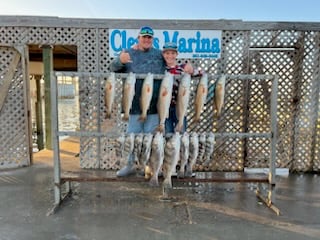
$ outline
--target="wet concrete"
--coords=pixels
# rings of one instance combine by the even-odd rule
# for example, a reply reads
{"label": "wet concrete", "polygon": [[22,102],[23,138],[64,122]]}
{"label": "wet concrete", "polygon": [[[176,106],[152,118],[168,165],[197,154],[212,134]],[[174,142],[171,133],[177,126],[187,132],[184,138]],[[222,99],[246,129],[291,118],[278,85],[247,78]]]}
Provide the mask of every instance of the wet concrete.
{"label": "wet concrete", "polygon": [[[278,216],[255,196],[256,183],[195,183],[175,182],[174,187],[169,193],[171,201],[162,201],[162,188],[150,188],[146,182],[72,182],[73,194],[63,202],[55,214],[47,216],[48,211],[52,210],[54,201],[53,182],[52,152],[46,150],[35,154],[35,160],[31,167],[9,170],[0,170],[0,240],[53,240],[57,239],[84,240],[117,239],[121,240],[132,239],[142,240],[147,239],[178,239],[219,240],[223,239],[232,240],[245,239],[260,240],[280,239],[285,240],[320,239],[320,175],[314,174],[291,174],[287,177],[277,177],[275,205],[280,209],[282,215]],[[78,151],[77,142],[72,139],[68,139],[61,144],[63,161],[62,166],[64,170],[79,170],[79,160],[75,156]]]}
{"label": "wet concrete", "polygon": [[277,216],[256,198],[254,191],[256,184],[248,183],[201,183],[190,186],[186,183],[179,183],[170,191],[171,201],[161,201],[162,192],[160,188],[151,188],[145,183],[125,183],[90,182],[72,183],[73,195],[65,201],[54,215],[45,216],[53,206],[53,169],[49,164],[35,162],[33,166],[27,168],[12,170],[1,170],[0,175],[0,234],[0,240],[55,239],[210,239],[214,240],[223,239],[291,239],[320,239],[320,176],[308,174],[303,175],[291,174],[287,177],[277,177],[275,205],[281,209],[281,215]]}

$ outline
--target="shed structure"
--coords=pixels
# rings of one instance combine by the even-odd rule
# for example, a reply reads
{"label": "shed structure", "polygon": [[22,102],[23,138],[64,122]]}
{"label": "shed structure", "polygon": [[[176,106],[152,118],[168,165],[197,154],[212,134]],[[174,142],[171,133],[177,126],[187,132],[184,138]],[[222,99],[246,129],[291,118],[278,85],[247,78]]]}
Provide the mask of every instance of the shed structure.
{"label": "shed structure", "polygon": [[[221,57],[217,59],[180,59],[181,62],[189,60],[195,68],[200,68],[212,75],[253,75],[258,74],[278,76],[278,90],[276,166],[288,168],[292,171],[306,172],[311,171],[320,172],[320,159],[319,146],[320,142],[319,101],[320,79],[319,73],[320,65],[320,23],[286,22],[246,22],[238,20],[147,20],[101,19],[84,19],[49,17],[13,16],[0,16],[0,152],[0,168],[6,168],[28,166],[32,161],[32,148],[29,79],[30,62],[44,60],[39,57],[39,49],[46,49],[49,45],[54,51],[62,48],[70,54],[53,54],[53,60],[56,70],[70,70],[79,72],[80,131],[101,131],[104,119],[104,108],[103,99],[105,78],[91,76],[97,74],[109,73],[109,65],[112,59],[109,54],[109,29],[138,29],[143,25],[151,25],[154,29],[205,30],[221,30]],[[188,131],[222,133],[250,133],[269,132],[270,125],[269,118],[271,84],[267,81],[227,81],[226,86],[225,104],[220,118],[214,117],[213,99],[209,97],[216,79],[211,79],[209,86],[209,95],[200,124],[195,124],[192,119],[193,111],[188,112]],[[242,171],[246,167],[267,167],[270,153],[270,141],[252,138],[244,139],[233,139],[221,138],[216,141],[212,158],[214,163],[205,169],[197,165],[198,170],[218,171]],[[119,169],[119,162],[116,158],[116,143],[111,140],[93,136],[80,138],[80,166],[84,168],[105,169]],[[127,126],[121,119],[120,106],[115,104],[112,131],[124,132]],[[118,92],[121,93],[121,84],[118,80]],[[194,78],[192,85],[197,86]]]}

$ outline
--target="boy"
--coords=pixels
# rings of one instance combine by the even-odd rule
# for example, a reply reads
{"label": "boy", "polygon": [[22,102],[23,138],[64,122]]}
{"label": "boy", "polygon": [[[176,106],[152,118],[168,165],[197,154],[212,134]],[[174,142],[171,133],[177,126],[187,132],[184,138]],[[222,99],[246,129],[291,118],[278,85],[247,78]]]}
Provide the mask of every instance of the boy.
{"label": "boy", "polygon": [[[173,42],[166,42],[163,47],[162,54],[164,59],[166,63],[166,71],[167,71],[174,75],[180,75],[184,73],[185,72],[191,74],[193,74],[193,68],[191,64],[190,63],[182,64],[177,64],[177,60],[178,53],[177,44]],[[175,132],[175,128],[178,122],[178,120],[176,114],[176,106],[177,102],[178,90],[180,82],[180,79],[178,79],[174,78],[174,80],[172,92],[172,97],[170,106],[169,111],[169,115],[165,123],[165,132],[168,133],[173,133]],[[186,118],[185,116],[184,120],[182,132],[186,132]]]}

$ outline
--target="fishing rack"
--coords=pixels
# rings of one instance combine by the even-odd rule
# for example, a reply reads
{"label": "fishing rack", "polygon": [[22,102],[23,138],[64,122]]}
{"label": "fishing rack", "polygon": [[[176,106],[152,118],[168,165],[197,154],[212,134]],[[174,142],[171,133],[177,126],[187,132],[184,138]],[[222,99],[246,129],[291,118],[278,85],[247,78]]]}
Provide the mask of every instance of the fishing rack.
{"label": "fishing rack", "polygon": [[[253,174],[241,172],[236,172],[231,175],[224,172],[214,172],[202,174],[197,174],[191,178],[173,178],[173,186],[175,182],[213,183],[216,182],[257,183],[256,195],[260,199],[272,210],[279,216],[280,210],[274,205],[276,180],[276,155],[277,133],[277,100],[278,76],[274,75],[246,75],[242,74],[240,75],[225,75],[228,80],[237,79],[246,80],[250,79],[261,80],[272,80],[270,106],[270,132],[258,133],[233,133],[229,132],[223,133],[214,133],[215,138],[227,137],[230,138],[265,138],[270,139],[270,147],[269,166],[267,174]],[[92,170],[88,171],[72,172],[62,172],[60,154],[59,138],[65,136],[88,137],[98,137],[117,138],[121,134],[113,133],[109,133],[98,131],[59,131],[58,124],[57,77],[65,75],[75,77],[87,76],[90,77],[107,77],[110,73],[66,72],[52,72],[50,85],[51,89],[51,116],[52,138],[54,169],[54,207],[48,213],[48,215],[56,212],[62,201],[72,194],[71,186],[71,182],[147,182],[143,177],[116,177],[115,171],[100,171],[92,173]],[[147,74],[136,74],[136,78],[145,78]],[[162,79],[165,75],[154,75],[154,79]],[[116,74],[117,77],[126,78],[128,74]],[[218,78],[222,75],[207,75],[211,78]],[[168,198],[167,191],[163,188],[163,196]],[[263,188],[261,184],[267,184],[268,188]],[[61,191],[63,186],[65,186],[65,191]]]}

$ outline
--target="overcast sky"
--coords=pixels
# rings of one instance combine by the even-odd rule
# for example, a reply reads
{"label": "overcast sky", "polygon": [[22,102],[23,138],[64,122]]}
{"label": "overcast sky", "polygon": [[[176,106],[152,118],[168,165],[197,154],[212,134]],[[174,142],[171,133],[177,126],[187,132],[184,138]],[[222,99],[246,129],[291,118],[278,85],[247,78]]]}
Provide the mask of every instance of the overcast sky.
{"label": "overcast sky", "polygon": [[240,19],[246,21],[287,21],[320,22],[320,0],[314,0],[241,0],[178,0],[136,0],[123,1],[116,0],[112,1],[108,0],[14,0],[0,0],[0,15],[25,15],[48,16],[79,18],[99,18],[154,19],[210,19],[214,20],[219,19]]}

